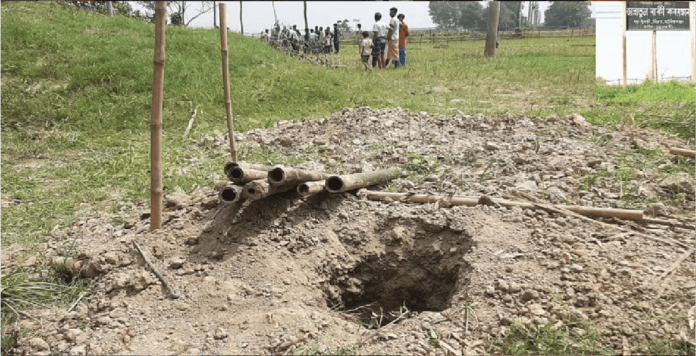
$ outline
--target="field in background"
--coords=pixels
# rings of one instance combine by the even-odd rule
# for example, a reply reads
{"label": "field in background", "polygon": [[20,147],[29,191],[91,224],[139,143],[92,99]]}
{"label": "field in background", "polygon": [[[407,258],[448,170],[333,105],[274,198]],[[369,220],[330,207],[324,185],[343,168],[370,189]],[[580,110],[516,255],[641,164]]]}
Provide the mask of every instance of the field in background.
{"label": "field in background", "polygon": [[647,81],[640,85],[629,85],[625,87],[618,85],[604,85],[598,84],[596,91],[597,97],[597,101],[606,102],[622,103],[635,102],[689,102],[694,103],[696,100],[696,89],[694,83],[681,83],[674,81],[657,84]]}

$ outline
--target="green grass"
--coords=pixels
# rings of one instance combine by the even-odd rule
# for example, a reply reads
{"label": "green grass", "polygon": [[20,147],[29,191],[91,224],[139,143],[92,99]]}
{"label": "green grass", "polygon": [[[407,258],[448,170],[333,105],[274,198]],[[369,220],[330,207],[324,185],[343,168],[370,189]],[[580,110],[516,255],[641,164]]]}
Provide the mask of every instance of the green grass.
{"label": "green grass", "polygon": [[625,87],[620,85],[598,85],[596,93],[597,95],[597,101],[618,103],[635,102],[687,102],[694,103],[696,100],[696,92],[694,84],[672,81],[658,84],[647,81],[639,85],[629,85]]}
{"label": "green grass", "polygon": [[501,354],[512,355],[566,355],[570,354],[579,355],[607,355],[614,354],[614,351],[602,345],[602,336],[600,331],[593,325],[569,314],[569,318],[559,326],[549,324],[542,326],[525,326],[516,321],[511,325],[509,334],[505,339],[494,342],[494,346],[499,349]]}

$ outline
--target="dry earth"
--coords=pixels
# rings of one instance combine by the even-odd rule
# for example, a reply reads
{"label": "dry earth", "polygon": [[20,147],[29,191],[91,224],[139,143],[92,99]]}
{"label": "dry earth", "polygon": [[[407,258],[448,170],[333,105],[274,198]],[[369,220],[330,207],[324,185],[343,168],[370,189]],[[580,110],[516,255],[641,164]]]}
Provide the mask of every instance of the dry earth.
{"label": "dry earth", "polygon": [[[54,229],[57,238],[44,245],[50,258],[72,255],[83,261],[82,275],[90,279],[91,294],[73,310],[28,310],[37,320],[22,319],[18,326],[45,334],[21,338],[18,352],[29,354],[256,354],[353,351],[363,354],[482,354],[494,351],[487,341],[507,335],[513,322],[529,325],[558,324],[574,315],[605,331],[604,344],[618,352],[637,351],[646,340],[662,338],[694,340],[686,316],[693,304],[694,260],[691,256],[673,269],[672,264],[694,244],[694,230],[662,225],[638,225],[609,219],[607,223],[640,231],[643,235],[620,232],[575,218],[539,210],[506,209],[490,206],[448,207],[445,201],[424,205],[366,200],[362,191],[332,195],[321,193],[303,200],[293,193],[278,194],[256,202],[233,205],[219,204],[212,182],[208,190],[168,195],[164,229],[150,233],[147,215],[84,217],[71,227]],[[569,199],[580,205],[614,207],[624,204],[619,194],[635,194],[637,199],[657,201],[650,213],[663,216],[694,209],[694,177],[686,174],[657,179],[653,172],[639,169],[629,188],[600,178],[591,190],[581,191],[582,182],[594,173],[620,169],[617,157],[623,152],[654,147],[655,143],[687,147],[684,141],[657,132],[635,129],[611,132],[588,125],[578,114],[567,118],[487,117],[480,115],[434,116],[397,109],[377,110],[363,108],[336,113],[329,118],[300,123],[285,122],[272,129],[251,131],[237,135],[244,150],[262,145],[284,149],[286,157],[305,161],[299,167],[336,173],[368,171],[397,164],[416,174],[377,188],[408,192],[515,198],[515,191],[523,191],[557,204]],[[131,242],[139,244],[180,296],[175,300],[149,270]],[[14,246],[2,250],[3,271],[22,260],[24,249]],[[659,201],[666,193],[681,193],[682,201]],[[693,216],[680,219],[693,227]]]}

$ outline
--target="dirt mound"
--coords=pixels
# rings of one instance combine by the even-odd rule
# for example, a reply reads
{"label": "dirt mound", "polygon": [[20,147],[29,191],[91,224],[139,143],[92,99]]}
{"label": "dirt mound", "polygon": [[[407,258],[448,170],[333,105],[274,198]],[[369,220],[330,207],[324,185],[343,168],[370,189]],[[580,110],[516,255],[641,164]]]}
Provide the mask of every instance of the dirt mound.
{"label": "dirt mound", "polygon": [[[487,341],[506,336],[515,321],[525,325],[559,325],[572,318],[590,321],[605,331],[604,344],[617,350],[661,337],[694,340],[685,317],[693,302],[694,259],[671,266],[693,243],[693,231],[677,227],[628,225],[657,239],[613,231],[572,217],[536,210],[508,209],[481,205],[474,207],[448,207],[441,203],[421,205],[367,200],[362,193],[319,194],[303,199],[289,191],[257,201],[226,205],[218,204],[212,186],[208,191],[170,195],[163,230],[148,232],[149,220],[133,215],[124,223],[114,223],[115,215],[87,218],[54,233],[69,239],[47,244],[48,256],[66,254],[66,246],[76,243],[92,286],[88,303],[67,314],[62,310],[40,311],[41,323],[23,319],[23,328],[46,330],[43,344],[33,338],[20,338],[21,349],[29,353],[244,354],[343,352],[390,354],[481,354],[494,350]],[[582,191],[586,176],[623,167],[616,157],[636,147],[637,129],[628,134],[591,128],[579,115],[563,119],[538,119],[511,115],[495,118],[460,114],[441,118],[402,110],[345,110],[327,119],[297,123],[282,123],[276,128],[239,134],[240,144],[284,147],[287,156],[303,162],[300,168],[337,173],[368,171],[400,163],[412,174],[380,188],[406,192],[506,197],[522,189],[559,203],[571,199],[579,205],[623,206],[611,182],[600,182]],[[669,214],[671,209],[693,209],[693,176],[673,176],[673,182],[645,182],[631,194],[660,195],[659,189],[677,189],[684,201],[665,204],[654,213]],[[173,300],[131,243],[136,240],[179,296]],[[684,145],[675,138],[659,137],[665,143]],[[613,141],[613,145],[597,145],[593,138]]]}

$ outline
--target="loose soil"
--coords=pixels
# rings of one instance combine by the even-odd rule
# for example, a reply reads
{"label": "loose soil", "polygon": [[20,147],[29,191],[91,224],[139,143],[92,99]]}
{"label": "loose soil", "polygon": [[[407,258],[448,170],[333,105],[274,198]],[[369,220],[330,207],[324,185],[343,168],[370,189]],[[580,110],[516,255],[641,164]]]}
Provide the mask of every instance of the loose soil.
{"label": "loose soil", "polygon": [[[54,239],[45,244],[48,258],[72,255],[83,261],[82,275],[90,280],[90,294],[69,314],[65,309],[28,310],[36,319],[22,319],[17,327],[44,332],[19,338],[18,354],[266,354],[324,352],[358,352],[362,354],[484,354],[496,351],[488,341],[506,337],[513,322],[525,325],[557,325],[574,316],[590,322],[603,332],[603,344],[617,351],[639,352],[646,341],[663,338],[692,340],[686,316],[693,303],[694,260],[691,256],[673,270],[669,268],[694,242],[694,230],[660,225],[640,225],[609,219],[604,222],[634,229],[659,240],[608,229],[575,218],[539,210],[506,209],[486,205],[449,207],[445,200],[425,205],[367,200],[363,191],[335,194],[321,193],[304,199],[289,191],[257,201],[230,205],[220,204],[212,182],[209,188],[186,194],[179,192],[168,195],[163,229],[150,233],[148,216],[107,214],[81,219],[70,227],[53,229]],[[639,169],[631,188],[600,179],[588,190],[580,190],[587,176],[622,168],[616,160],[622,152],[689,146],[678,138],[637,128],[609,131],[588,125],[579,114],[565,118],[493,117],[464,115],[436,116],[397,109],[377,110],[362,108],[344,111],[320,120],[281,123],[275,128],[238,134],[239,145],[248,149],[263,146],[283,149],[287,157],[304,161],[297,167],[333,173],[361,172],[398,165],[418,174],[400,178],[375,190],[515,198],[514,192],[523,191],[556,204],[573,199],[575,204],[604,207],[624,207],[623,194],[636,194],[636,199],[656,202],[649,212],[666,220],[665,214],[693,226],[693,216],[673,217],[680,211],[694,211],[694,177],[686,173],[658,179],[653,171]],[[180,296],[173,300],[132,245],[137,242]],[[3,272],[22,263],[23,250],[12,246],[2,251]],[[663,200],[666,191],[678,195],[682,200]]]}

